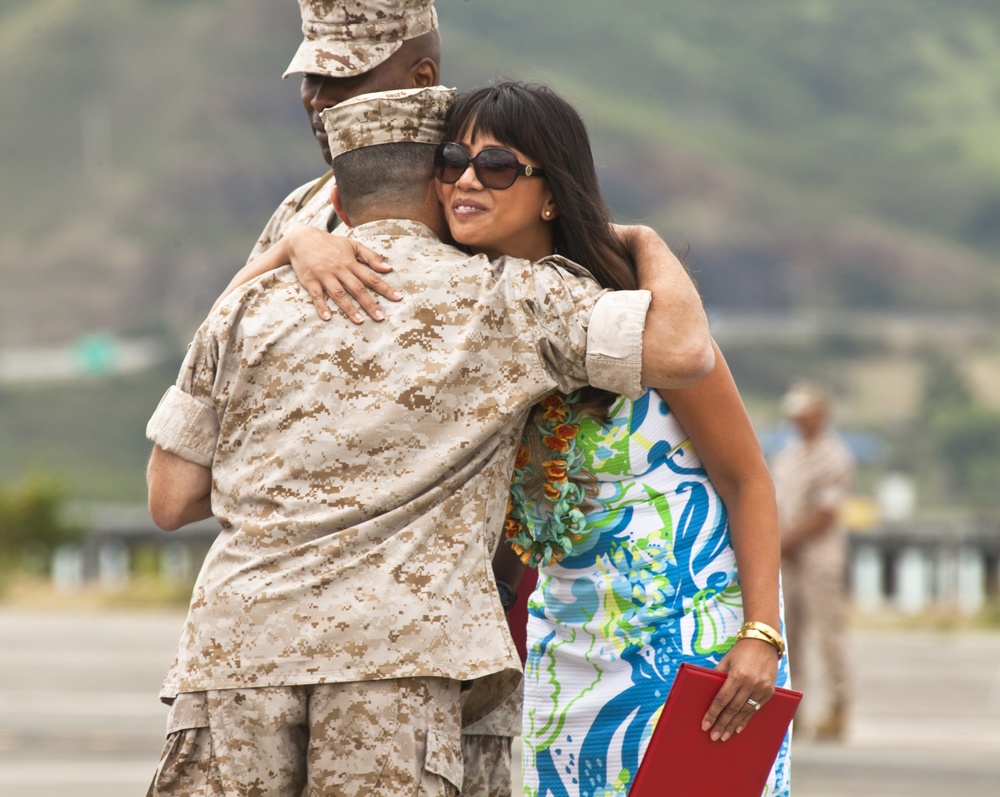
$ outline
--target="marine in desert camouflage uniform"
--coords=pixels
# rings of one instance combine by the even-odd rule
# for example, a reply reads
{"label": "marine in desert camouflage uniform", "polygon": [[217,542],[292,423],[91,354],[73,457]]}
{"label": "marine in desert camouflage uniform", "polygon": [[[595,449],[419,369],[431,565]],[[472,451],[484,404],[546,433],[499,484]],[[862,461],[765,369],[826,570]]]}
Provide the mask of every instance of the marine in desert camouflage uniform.
{"label": "marine in desert camouflage uniform", "polygon": [[841,513],[855,481],[855,459],[847,444],[832,428],[833,397],[827,388],[817,383],[801,380],[792,385],[782,400],[783,412],[795,429],[795,436],[775,455],[771,464],[779,514],[782,554],[781,566],[785,600],[789,658],[794,664],[798,688],[808,687],[813,652],[823,666],[829,705],[827,712],[814,727],[804,730],[822,741],[842,741],[846,737],[851,694],[846,639],[847,607],[847,569],[849,541]]}
{"label": "marine in desert camouflage uniform", "polygon": [[[327,163],[331,163],[330,147],[320,115],[324,109],[360,94],[395,89],[433,86],[439,82],[440,38],[433,0],[299,0],[303,39],[283,76],[302,74],[301,99],[312,130]],[[333,174],[331,170],[291,192],[271,216],[246,262],[251,262],[295,230],[314,228],[331,232],[339,221],[330,200]],[[387,295],[391,289],[372,272],[359,269],[358,274],[365,284]],[[342,309],[357,311],[347,295],[335,299]],[[357,297],[370,313],[376,305],[366,295]]]}
{"label": "marine in desert camouflage uniform", "polygon": [[[384,324],[324,323],[305,301],[291,268],[278,269],[233,293],[203,322],[188,352],[177,383],[168,390],[146,428],[154,447],[148,471],[151,513],[167,529],[214,514],[223,527],[199,574],[176,657],[160,693],[172,705],[167,744],[149,794],[368,794],[457,794],[463,783],[460,726],[484,717],[515,690],[521,666],[506,626],[491,567],[516,448],[527,411],[546,393],[591,383],[625,395],[637,395],[643,382],[695,380],[711,368],[711,361],[695,355],[671,375],[675,357],[645,339],[665,326],[695,327],[693,352],[710,349],[706,324],[689,324],[701,311],[654,290],[655,317],[646,291],[607,292],[559,257],[539,263],[465,255],[438,240],[446,230],[438,203],[412,200],[412,218],[368,219],[347,233],[391,258],[410,300],[394,306]],[[406,159],[421,161],[418,184],[431,196],[430,161],[453,91],[435,88],[359,97],[324,114],[333,147],[367,143],[351,155],[404,147]],[[405,187],[399,183],[384,188],[396,198]],[[335,132],[366,127],[370,134]]]}
{"label": "marine in desert camouflage uniform", "polygon": [[[326,108],[362,92],[432,85],[437,82],[440,62],[440,39],[432,0],[407,0],[400,2],[361,0],[349,4],[299,0],[304,38],[283,77],[302,73],[301,100],[327,164],[332,161],[327,134],[319,114]],[[465,794],[471,797],[506,797],[511,791],[512,739],[520,733],[520,698],[515,695],[490,716],[468,727],[463,738]],[[332,231],[339,222],[331,201],[333,170],[293,191],[272,215],[249,256],[247,269],[275,244],[295,232]],[[357,270],[357,282],[350,292],[372,316],[379,306],[355,286],[360,283],[388,297],[396,288],[379,279],[376,271]],[[349,296],[334,289],[328,290],[336,303],[356,321],[362,320]],[[328,241],[314,236],[310,240],[314,257],[329,258]],[[326,296],[318,295],[314,301],[326,310]],[[377,269],[377,261],[359,258]],[[246,281],[238,275],[233,284]]]}
{"label": "marine in desert camouflage uniform", "polygon": [[[328,164],[332,161],[325,128],[319,116],[323,110],[360,92],[431,85],[437,82],[440,62],[440,39],[432,1],[387,2],[360,0],[351,4],[299,0],[304,39],[283,77],[302,73],[301,98],[312,129]],[[487,717],[463,729],[464,793],[470,797],[507,797],[511,791],[512,740],[520,734],[521,716],[519,693]],[[318,230],[332,231],[339,222],[331,200],[333,170],[293,191],[272,215],[249,256],[247,269],[275,244],[296,231]],[[375,271],[357,270],[358,281],[385,296],[396,288],[379,279]],[[328,291],[338,305],[356,320],[361,320],[350,298],[335,288]],[[328,241],[313,237],[313,257],[329,258]],[[379,307],[355,287],[351,293],[370,314]],[[326,310],[326,296],[318,295],[314,301]],[[233,282],[242,283],[244,271]],[[373,27],[367,20],[378,20]],[[376,261],[365,261],[377,268]]]}

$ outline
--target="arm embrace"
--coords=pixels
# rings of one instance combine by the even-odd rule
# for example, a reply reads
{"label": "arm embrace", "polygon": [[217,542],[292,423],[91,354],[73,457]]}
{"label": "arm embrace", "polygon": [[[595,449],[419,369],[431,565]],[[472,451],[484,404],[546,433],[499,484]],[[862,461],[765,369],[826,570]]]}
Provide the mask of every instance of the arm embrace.
{"label": "arm embrace", "polygon": [[650,291],[652,296],[643,334],[643,355],[642,384],[659,388],[683,388],[697,383],[712,371],[715,354],[711,339],[708,320],[698,291],[682,263],[653,229],[642,226],[614,226],[630,251],[636,265],[639,287]]}
{"label": "arm embrace", "polygon": [[391,271],[379,255],[356,241],[315,228],[306,226],[295,229],[257,257],[248,262],[234,277],[215,303],[214,307],[237,287],[266,272],[285,265],[291,265],[303,287],[307,290],[320,317],[328,321],[332,316],[326,301],[327,294],[354,323],[361,323],[364,319],[352,298],[376,321],[385,317],[370,293],[369,289],[395,302],[403,297],[376,273]]}

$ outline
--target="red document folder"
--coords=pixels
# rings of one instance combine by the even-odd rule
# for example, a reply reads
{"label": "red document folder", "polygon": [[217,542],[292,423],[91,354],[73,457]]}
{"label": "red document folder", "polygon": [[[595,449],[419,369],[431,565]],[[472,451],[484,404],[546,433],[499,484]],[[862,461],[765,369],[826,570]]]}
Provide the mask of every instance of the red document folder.
{"label": "red document folder", "polygon": [[709,734],[701,730],[702,718],[726,677],[724,673],[682,662],[629,793],[629,797],[688,797],[695,794],[712,794],[727,797],[761,797],[770,771],[802,696],[801,692],[779,687],[740,734],[735,734],[726,741],[711,742]]}

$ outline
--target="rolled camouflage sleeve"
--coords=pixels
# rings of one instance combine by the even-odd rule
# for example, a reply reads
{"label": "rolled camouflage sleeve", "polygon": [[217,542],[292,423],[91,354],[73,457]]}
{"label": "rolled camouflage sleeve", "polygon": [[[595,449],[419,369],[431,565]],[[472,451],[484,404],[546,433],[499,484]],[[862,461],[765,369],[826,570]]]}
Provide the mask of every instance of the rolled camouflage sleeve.
{"label": "rolled camouflage sleeve", "polygon": [[219,433],[219,422],[215,409],[173,385],[167,390],[149,421],[146,430],[147,438],[163,449],[195,464],[211,467]]}
{"label": "rolled camouflage sleeve", "polygon": [[633,399],[641,396],[642,335],[652,295],[646,290],[613,291],[601,288],[586,269],[557,256],[530,265],[524,272],[524,304],[545,332],[539,346],[543,361],[564,392],[589,384]]}
{"label": "rolled camouflage sleeve", "polygon": [[194,336],[179,371],[176,383],[167,390],[147,424],[146,437],[162,449],[193,463],[208,467],[212,466],[220,432],[220,418],[224,413],[224,402],[220,402],[216,393],[217,368],[220,357],[220,337],[228,340],[232,323],[237,316],[231,311],[239,305],[240,295],[248,289],[243,285],[205,320]]}
{"label": "rolled camouflage sleeve", "polygon": [[590,382],[594,386],[635,399],[641,395],[644,389],[641,383],[643,329],[651,298],[649,290],[607,292],[598,299],[591,315],[587,333],[587,370]]}

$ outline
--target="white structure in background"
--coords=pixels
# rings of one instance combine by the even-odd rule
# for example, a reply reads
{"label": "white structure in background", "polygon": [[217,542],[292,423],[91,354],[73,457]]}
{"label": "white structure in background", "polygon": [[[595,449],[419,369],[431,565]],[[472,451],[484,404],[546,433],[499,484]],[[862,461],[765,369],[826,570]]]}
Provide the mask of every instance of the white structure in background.
{"label": "white structure in background", "polygon": [[883,585],[885,581],[885,561],[878,547],[870,542],[862,542],[854,546],[852,561],[852,599],[857,608],[865,612],[876,612],[884,608]]}
{"label": "white structure in background", "polygon": [[854,604],[862,612],[874,612],[890,608],[907,615],[915,615],[930,610],[945,610],[971,615],[983,609],[989,596],[991,569],[1000,569],[1000,533],[981,528],[956,518],[947,522],[931,522],[916,515],[917,492],[912,478],[904,474],[894,473],[886,476],[875,490],[875,499],[882,524],[879,528],[853,535],[850,579]]}
{"label": "white structure in background", "polygon": [[911,476],[899,473],[890,473],[883,478],[876,489],[876,500],[882,519],[888,523],[899,523],[913,520],[917,497],[915,484]]}

